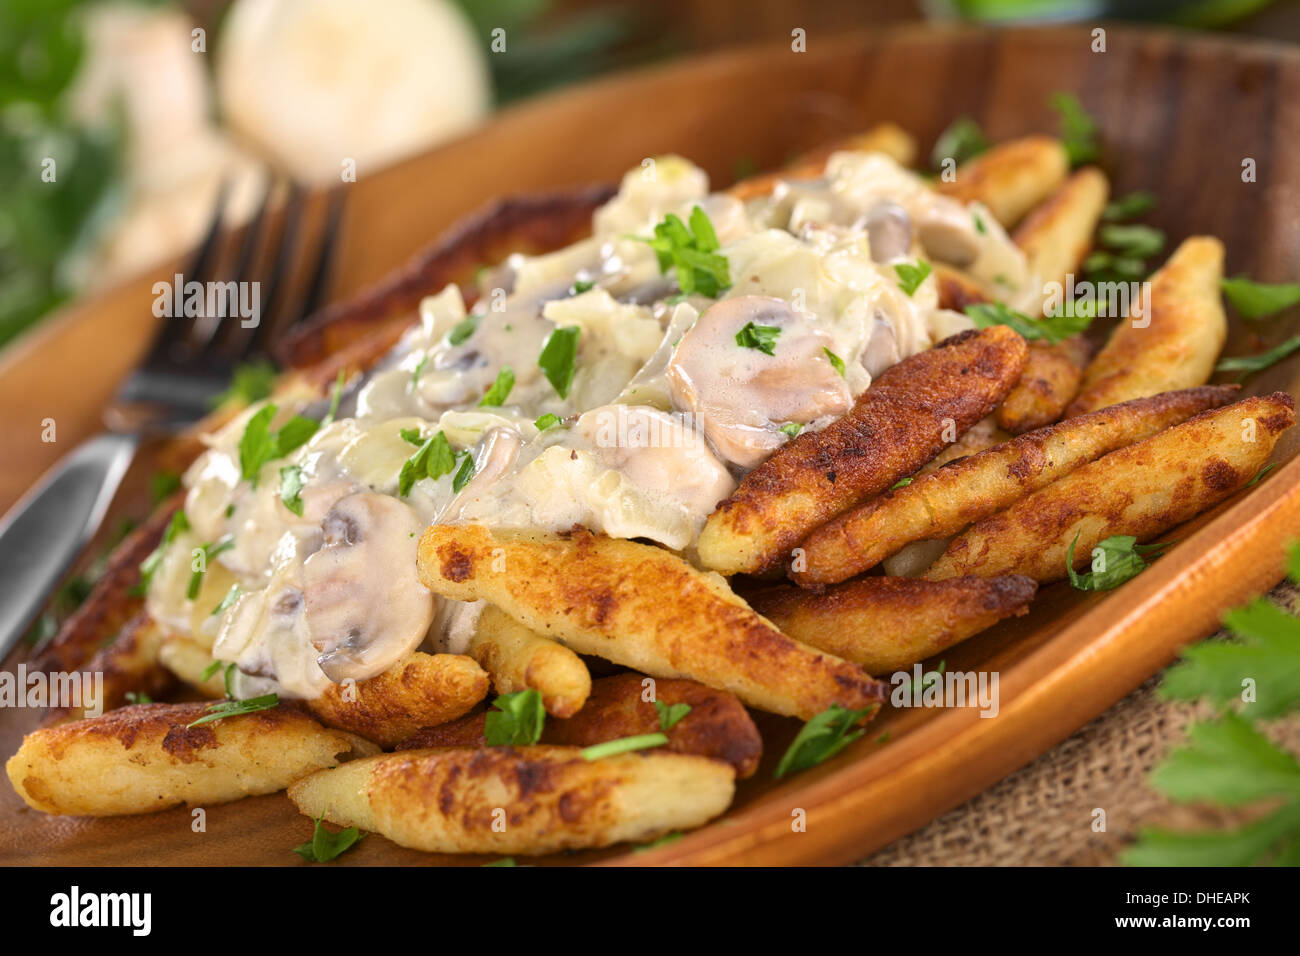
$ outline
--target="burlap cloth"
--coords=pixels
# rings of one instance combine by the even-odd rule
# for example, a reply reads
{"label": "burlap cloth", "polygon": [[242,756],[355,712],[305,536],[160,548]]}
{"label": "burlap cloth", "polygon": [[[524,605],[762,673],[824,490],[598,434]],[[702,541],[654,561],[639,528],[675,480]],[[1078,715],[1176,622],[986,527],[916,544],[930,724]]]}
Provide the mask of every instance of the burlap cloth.
{"label": "burlap cloth", "polygon": [[[963,865],[1116,865],[1120,854],[1144,825],[1178,828],[1235,825],[1250,817],[1216,808],[1175,806],[1148,785],[1148,772],[1185,738],[1183,732],[1189,721],[1215,713],[1209,705],[1162,701],[1155,692],[1160,680],[1157,676],[1043,756],[978,796],[857,864],[868,866]],[[1300,752],[1300,713],[1262,726],[1269,736],[1293,752]],[[1269,597],[1293,611],[1300,610],[1300,593],[1287,583],[1274,590]],[[1105,832],[1093,831],[1095,808],[1106,810]]]}

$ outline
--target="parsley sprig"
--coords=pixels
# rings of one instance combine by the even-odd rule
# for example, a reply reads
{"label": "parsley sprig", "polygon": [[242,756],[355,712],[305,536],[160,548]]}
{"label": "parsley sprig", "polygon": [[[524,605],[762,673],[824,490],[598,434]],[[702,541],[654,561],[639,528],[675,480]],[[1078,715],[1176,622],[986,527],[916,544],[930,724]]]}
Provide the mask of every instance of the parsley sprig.
{"label": "parsley sprig", "polygon": [[[1152,772],[1151,784],[1177,803],[1204,802],[1239,809],[1262,803],[1270,812],[1238,827],[1198,831],[1142,830],[1137,843],[1123,855],[1129,865],[1243,865],[1300,862],[1300,763],[1293,754],[1273,742],[1255,723],[1259,720],[1281,717],[1300,708],[1300,619],[1261,597],[1224,615],[1224,624],[1235,639],[1206,641],[1186,649],[1180,662],[1167,671],[1159,692],[1163,698],[1186,700],[1205,698],[1224,708],[1216,720],[1196,722],[1188,728],[1188,745],[1176,749]],[[1300,544],[1289,549],[1288,567],[1290,580],[1300,584]]]}
{"label": "parsley sprig", "polygon": [[357,827],[350,827],[333,834],[322,825],[323,817],[317,817],[315,821],[313,836],[311,840],[292,848],[292,852],[296,853],[309,862],[331,862],[356,845],[365,835],[359,831]]}
{"label": "parsley sprig", "polygon": [[546,715],[540,693],[532,688],[522,691],[498,696],[487,714],[485,729],[485,739],[488,746],[529,746],[537,743],[544,728]]}
{"label": "parsley sprig", "polygon": [[272,431],[270,425],[278,410],[275,404],[269,403],[250,418],[239,444],[239,456],[242,479],[247,480],[255,487],[262,466],[271,461],[286,456],[308,441],[320,427],[320,422],[296,414],[278,430]]}
{"label": "parsley sprig", "polygon": [[[473,460],[467,451],[455,453],[442,430],[425,439],[418,428],[400,430],[401,437],[409,443],[417,446],[417,450],[404,463],[399,474],[399,496],[404,497],[408,496],[415,482],[426,477],[436,480],[446,474],[456,472],[453,482],[453,490],[459,491],[473,474]],[[462,482],[459,475],[465,470],[467,462],[470,470]]]}

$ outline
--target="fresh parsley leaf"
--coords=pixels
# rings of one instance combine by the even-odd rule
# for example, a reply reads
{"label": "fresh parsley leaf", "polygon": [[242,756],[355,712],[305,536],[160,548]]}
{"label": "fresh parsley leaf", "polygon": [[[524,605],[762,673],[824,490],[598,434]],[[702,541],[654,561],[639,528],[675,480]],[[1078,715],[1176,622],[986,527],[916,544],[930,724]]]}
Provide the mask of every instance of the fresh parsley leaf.
{"label": "fresh parsley leaf", "polygon": [[408,391],[415,391],[418,386],[419,378],[428,361],[428,354],[422,356],[412,370],[411,378],[408,387]]}
{"label": "fresh parsley leaf", "polygon": [[498,373],[492,385],[479,402],[479,407],[498,407],[503,405],[511,392],[515,383],[515,376],[510,366],[503,366]]}
{"label": "fresh parsley leaf", "polygon": [[1155,196],[1148,191],[1138,190],[1110,202],[1103,208],[1102,219],[1107,222],[1122,221],[1135,218],[1145,213],[1155,206]]}
{"label": "fresh parsley leaf", "polygon": [[471,454],[467,451],[461,453],[461,463],[453,478],[453,492],[460,492],[473,478],[475,471],[475,463]]}
{"label": "fresh parsley leaf", "polygon": [[936,170],[942,169],[945,159],[951,159],[959,164],[987,150],[991,145],[979,124],[970,116],[961,116],[940,134],[933,147],[931,157],[932,167]]}
{"label": "fresh parsley leaf", "polygon": [[[439,431],[420,444],[417,450],[403,465],[399,475],[399,495],[404,497],[408,496],[415,482],[426,477],[435,480],[454,471],[456,467],[456,457],[443,431]],[[412,443],[418,439],[418,429],[402,429],[400,433],[401,437]]]}
{"label": "fresh parsley leaf", "polygon": [[1074,557],[1075,547],[1081,534],[1081,529],[1067,549],[1067,569],[1070,582],[1075,589],[1100,591],[1113,589],[1136,576],[1148,566],[1145,556],[1158,557],[1169,544],[1138,545],[1134,536],[1125,535],[1111,536],[1099,542],[1093,552],[1093,570],[1079,574],[1074,569]]}
{"label": "fresh parsley leaf", "polygon": [[156,506],[181,487],[181,477],[178,473],[170,471],[160,471],[152,476],[150,480],[150,495],[152,504]]}
{"label": "fresh parsley leaf", "polygon": [[460,322],[449,331],[447,336],[449,344],[453,346],[459,346],[469,339],[477,329],[481,320],[481,316],[477,314],[472,314]]}
{"label": "fresh parsley leaf", "polygon": [[682,703],[670,705],[666,705],[658,699],[653,702],[658,715],[659,723],[662,731],[666,732],[688,715],[692,709],[690,705]]}
{"label": "fresh parsley leaf", "polygon": [[1270,816],[1231,830],[1176,832],[1149,828],[1140,831],[1138,842],[1122,854],[1122,863],[1132,866],[1243,866],[1287,855],[1287,860],[1294,860],[1297,852],[1296,844],[1300,837],[1300,800],[1284,805]]}
{"label": "fresh parsley leaf", "polygon": [[271,394],[277,373],[273,364],[264,358],[239,365],[234,369],[230,383],[226,390],[212,400],[214,407],[233,401],[246,406],[267,398]]}
{"label": "fresh parsley leaf", "polygon": [[588,280],[576,280],[573,284],[570,290],[570,295],[578,295],[591,290],[595,285],[594,281]]}
{"label": "fresh parsley leaf", "polygon": [[589,762],[620,754],[663,746],[669,742],[667,736],[663,733],[649,733],[611,740],[585,748],[580,753],[583,759]]}
{"label": "fresh parsley leaf", "polygon": [[634,852],[647,852],[675,842],[683,838],[683,834],[679,832],[672,832],[664,835],[652,841],[634,848]]}
{"label": "fresh parsley leaf", "polygon": [[1101,226],[1098,231],[1098,238],[1101,244],[1119,254],[1121,258],[1145,259],[1158,253],[1165,245],[1165,234],[1160,230],[1149,226],[1137,224],[1129,225],[1107,224]]}
{"label": "fresh parsley leaf", "polygon": [[1239,315],[1247,319],[1258,319],[1273,315],[1300,302],[1300,283],[1279,283],[1271,284],[1255,282],[1244,276],[1221,279],[1220,285],[1223,293]]}
{"label": "fresh parsley leaf", "polygon": [[203,564],[204,570],[196,570],[192,571],[187,590],[188,599],[193,600],[197,598],[200,590],[207,565],[210,560],[234,546],[233,538],[228,535],[217,541],[206,544],[201,547],[203,554]]}
{"label": "fresh parsley leaf", "polygon": [[1058,112],[1060,119],[1061,137],[1072,167],[1096,160],[1099,154],[1099,148],[1097,140],[1098,125],[1086,111],[1076,96],[1067,92],[1056,92],[1049,100],[1051,106]]}
{"label": "fresh parsley leaf", "polygon": [[1221,359],[1215,367],[1215,372],[1241,371],[1245,375],[1268,368],[1300,349],[1300,335],[1294,335],[1266,352],[1252,356],[1240,356]]}
{"label": "fresh parsley leaf", "polygon": [[320,427],[320,423],[315,420],[295,415],[281,428],[273,433],[270,429],[270,423],[278,410],[275,404],[267,404],[249,419],[239,445],[241,477],[255,486],[262,467],[270,461],[286,456],[308,441]]}
{"label": "fresh parsley leaf", "polygon": [[731,285],[728,260],[715,251],[720,247],[715,230],[703,209],[696,204],[689,217],[689,229],[676,214],[669,213],[654,228],[654,238],[629,237],[648,244],[654,250],[661,273],[666,274],[670,268],[674,269],[678,286],[683,294],[700,293],[713,298]]}
{"label": "fresh parsley leaf", "polygon": [[1092,321],[1092,316],[1085,314],[1066,314],[1050,316],[1035,320],[1000,303],[969,304],[964,310],[978,328],[985,328],[995,325],[1007,325],[1027,340],[1043,340],[1051,344],[1056,344],[1087,329]]}
{"label": "fresh parsley leaf", "polygon": [[983,217],[977,212],[972,214],[972,218],[975,229],[977,233],[982,235],[987,234],[987,227]]}
{"label": "fresh parsley leaf", "polygon": [[843,359],[826,347],[822,347],[824,352],[832,366],[840,376],[842,378],[846,377],[846,367]]}
{"label": "fresh parsley leaf", "polygon": [[234,584],[219,603],[215,606],[210,616],[215,616],[223,612],[235,603],[240,593],[240,588],[238,584]]}
{"label": "fresh parsley leaf", "polygon": [[305,485],[302,468],[296,464],[280,468],[280,498],[285,507],[300,518],[303,514],[303,504],[300,493]]}
{"label": "fresh parsley leaf", "polygon": [[418,447],[424,444],[426,440],[418,426],[417,428],[404,428],[399,430],[399,436],[409,443]]}
{"label": "fresh parsley leaf", "polygon": [[1265,718],[1276,717],[1300,706],[1300,620],[1262,598],[1226,613],[1224,623],[1238,638],[1232,641],[1207,641],[1185,648],[1180,661],[1166,672],[1160,691],[1164,698],[1190,700],[1205,697],[1220,705],[1240,700],[1248,681],[1253,681],[1255,700],[1247,705],[1246,714]]}
{"label": "fresh parsley leaf", "polygon": [[209,705],[204,715],[187,725],[187,729],[203,724],[231,717],[243,715],[274,708],[278,705],[278,698],[275,693],[242,700],[223,700]]}
{"label": "fresh parsley leaf", "polygon": [[323,863],[332,861],[357,844],[365,835],[354,826],[332,833],[322,825],[322,818],[316,818],[313,835],[311,840],[293,848],[292,852],[296,853],[309,862]]}
{"label": "fresh parsley leaf", "polygon": [[206,666],[200,675],[200,682],[205,682],[221,670],[224,663],[218,660],[213,660],[210,664]]}
{"label": "fresh parsley leaf", "polygon": [[776,341],[782,331],[780,327],[774,326],[762,326],[750,321],[735,334],[735,343],[740,346],[757,350],[774,357]]}
{"label": "fresh parsley leaf", "polygon": [[135,705],[153,703],[152,698],[146,693],[142,691],[127,691],[124,696],[127,703]]}
{"label": "fresh parsley leaf", "polygon": [[575,374],[577,353],[581,330],[578,326],[568,326],[554,329],[546,339],[538,359],[538,363],[547,379],[561,398],[566,398]]}
{"label": "fresh parsley leaf", "polygon": [[930,274],[932,270],[931,264],[923,260],[918,260],[917,264],[905,263],[894,264],[894,270],[898,276],[900,287],[910,298]]}
{"label": "fresh parsley leaf", "polygon": [[906,477],[901,479],[891,486],[890,490],[896,490],[905,487],[913,482],[913,477]]}
{"label": "fresh parsley leaf", "polygon": [[783,433],[791,437],[798,436],[805,427],[802,423],[788,422],[781,426],[779,430]]}
{"label": "fresh parsley leaf", "polygon": [[546,717],[540,693],[532,688],[522,691],[498,696],[487,714],[485,730],[485,738],[488,746],[529,746],[537,743],[542,733]]}
{"label": "fresh parsley leaf", "polygon": [[805,724],[780,760],[774,776],[779,779],[789,773],[801,771],[821,763],[838,753],[855,740],[862,736],[865,730],[851,730],[860,720],[874,712],[874,708],[850,710],[833,703],[828,709],[816,715]]}
{"label": "fresh parsley leaf", "polygon": [[1272,470],[1277,466],[1276,463],[1269,463],[1262,467],[1258,473],[1243,487],[1247,488],[1254,487]]}
{"label": "fresh parsley leaf", "polygon": [[191,526],[183,509],[178,509],[172,516],[156,548],[141,563],[139,568],[141,577],[139,584],[132,590],[136,595],[146,593],[153,576],[161,562],[168,546],[181,534],[189,530]]}
{"label": "fresh parsley leaf", "polygon": [[560,417],[552,413],[545,413],[536,419],[535,424],[539,431],[543,431],[560,423],[561,421]]}

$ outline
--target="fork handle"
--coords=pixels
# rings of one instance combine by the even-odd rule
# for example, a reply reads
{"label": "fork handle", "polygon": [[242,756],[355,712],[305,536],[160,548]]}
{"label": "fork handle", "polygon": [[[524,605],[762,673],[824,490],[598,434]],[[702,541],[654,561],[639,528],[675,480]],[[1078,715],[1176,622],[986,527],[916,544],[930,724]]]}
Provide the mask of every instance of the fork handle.
{"label": "fork handle", "polygon": [[98,529],[139,444],[138,435],[107,432],[83,443],[54,466],[0,521],[0,661],[7,656],[70,566]]}

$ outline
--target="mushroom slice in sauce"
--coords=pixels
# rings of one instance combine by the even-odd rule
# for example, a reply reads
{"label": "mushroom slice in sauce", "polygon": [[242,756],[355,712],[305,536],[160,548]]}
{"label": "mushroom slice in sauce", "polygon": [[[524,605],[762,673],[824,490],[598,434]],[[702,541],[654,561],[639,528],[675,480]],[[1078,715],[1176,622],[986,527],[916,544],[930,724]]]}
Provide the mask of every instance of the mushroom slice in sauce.
{"label": "mushroom slice in sauce", "polygon": [[424,529],[411,507],[391,497],[371,492],[358,492],[340,499],[322,520],[323,547],[306,559],[302,570],[304,615],[311,643],[321,653],[316,662],[331,680],[366,679],[383,672],[414,650],[423,641],[434,615],[434,597],[418,580],[416,565],[417,536]]}
{"label": "mushroom slice in sauce", "polygon": [[[825,354],[835,345],[829,335],[817,328],[812,318],[795,310],[787,301],[765,296],[740,296],[722,300],[705,311],[682,339],[668,365],[667,376],[674,407],[693,413],[707,438],[724,458],[743,467],[755,467],[788,438],[779,429],[788,422],[806,424],[824,416],[842,416],[853,404],[848,384]],[[778,329],[770,355],[763,350],[738,344],[737,335],[750,324]]]}

